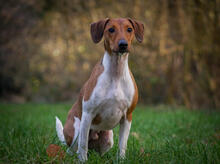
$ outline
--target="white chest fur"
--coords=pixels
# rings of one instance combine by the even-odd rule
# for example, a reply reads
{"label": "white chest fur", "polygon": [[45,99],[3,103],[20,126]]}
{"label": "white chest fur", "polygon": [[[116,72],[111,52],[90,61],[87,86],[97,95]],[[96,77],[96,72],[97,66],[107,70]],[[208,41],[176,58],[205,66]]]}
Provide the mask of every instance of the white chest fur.
{"label": "white chest fur", "polygon": [[111,56],[106,52],[103,59],[102,63],[104,67],[104,71],[98,78],[97,83],[95,87],[89,100],[87,101],[83,101],[83,111],[91,114],[95,116],[95,115],[99,114],[101,118],[101,122],[96,125],[91,125],[91,128],[97,130],[106,130],[114,128],[119,122],[124,115],[125,117],[128,107],[131,105],[134,93],[134,85],[131,78],[128,66],[128,54],[121,56]]}

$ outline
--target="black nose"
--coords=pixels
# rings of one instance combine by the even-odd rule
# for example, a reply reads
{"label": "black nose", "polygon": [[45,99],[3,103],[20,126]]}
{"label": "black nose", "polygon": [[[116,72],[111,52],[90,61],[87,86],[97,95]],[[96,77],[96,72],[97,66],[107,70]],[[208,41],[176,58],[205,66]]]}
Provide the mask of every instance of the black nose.
{"label": "black nose", "polygon": [[121,51],[125,51],[127,49],[128,45],[127,40],[126,42],[123,38],[122,40],[120,40],[118,44],[120,52]]}

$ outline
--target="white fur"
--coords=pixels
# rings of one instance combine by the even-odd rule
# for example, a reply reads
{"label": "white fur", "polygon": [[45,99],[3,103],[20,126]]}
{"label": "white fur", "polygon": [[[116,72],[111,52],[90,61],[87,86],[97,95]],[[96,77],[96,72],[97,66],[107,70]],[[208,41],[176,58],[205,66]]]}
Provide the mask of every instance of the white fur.
{"label": "white fur", "polygon": [[114,143],[113,136],[113,130],[111,130],[110,133],[110,138],[109,136],[110,140],[110,147],[112,147]]}
{"label": "white fur", "polygon": [[63,132],[63,127],[62,123],[56,115],[55,119],[56,117],[56,129],[57,135],[59,139],[61,142],[61,143],[66,144],[66,143]]}
{"label": "white fur", "polygon": [[92,117],[93,118],[91,114],[83,111],[81,120],[80,131],[79,135],[78,148],[77,152],[79,160],[81,161],[85,161],[87,160],[88,144],[88,139],[90,127],[92,121]]}
{"label": "white fur", "polygon": [[74,128],[74,134],[75,132],[74,137],[71,145],[67,150],[67,152],[71,155],[73,155],[74,152],[77,151],[78,144],[78,140],[80,128],[80,119],[76,117],[74,117],[75,121],[73,126]]}
{"label": "white fur", "polygon": [[73,141],[75,141],[77,138],[79,134],[80,126],[80,119],[76,117],[74,117],[75,121],[74,126],[73,124],[75,131],[74,137]]}
{"label": "white fur", "polygon": [[[103,73],[98,77],[97,83],[88,101],[83,100],[82,104],[83,108],[83,113],[81,123],[78,150],[79,160],[83,161],[87,160],[88,138],[89,129],[100,130],[109,130],[114,128],[120,121],[122,117],[126,117],[126,113],[132,102],[135,90],[133,82],[129,72],[128,63],[128,54],[121,56],[111,56],[105,51],[104,57],[102,63],[104,67]],[[130,128],[127,124],[123,125],[122,123],[122,129],[125,129],[120,132],[121,139],[126,139],[123,143],[121,140],[120,148],[123,152],[126,148],[127,140]],[[99,114],[101,118],[101,122],[97,125],[91,125],[91,120],[97,115],[95,114]],[[122,61],[120,67],[121,65],[121,71],[119,77],[117,72],[111,72],[115,70],[113,66],[118,66],[116,63],[121,60]],[[112,145],[113,143],[113,133],[112,135]]]}
{"label": "white fur", "polygon": [[125,153],[127,145],[127,142],[130,130],[131,124],[131,122],[127,121],[129,120],[123,119],[120,124],[119,139],[120,156],[120,157],[124,158],[125,157]]}

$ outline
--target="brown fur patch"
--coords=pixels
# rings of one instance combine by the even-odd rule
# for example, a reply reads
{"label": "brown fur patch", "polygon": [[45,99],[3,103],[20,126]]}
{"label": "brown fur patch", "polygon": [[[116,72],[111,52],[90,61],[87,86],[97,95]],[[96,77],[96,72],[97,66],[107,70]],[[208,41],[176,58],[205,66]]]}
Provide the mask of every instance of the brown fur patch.
{"label": "brown fur patch", "polygon": [[143,23],[140,22],[129,18],[128,20],[130,21],[135,31],[135,36],[139,43],[140,41],[140,44],[143,40],[144,32],[144,27]]}
{"label": "brown fur patch", "polygon": [[88,101],[92,93],[92,92],[96,85],[98,77],[99,77],[104,70],[104,66],[102,65],[101,61],[97,63],[93,70],[89,79],[86,83],[85,85],[84,96],[84,101]]}
{"label": "brown fur patch", "polygon": [[[101,62],[102,61],[99,61],[94,68],[91,75],[89,79],[82,88],[80,92],[79,96],[76,102],[73,106],[71,110],[69,111],[67,119],[63,130],[65,138],[67,145],[69,145],[70,146],[74,137],[74,126],[73,126],[75,121],[74,117],[76,117],[80,119],[81,121],[82,111],[82,103],[83,97],[86,102],[90,97],[94,88],[95,88],[97,81],[97,79],[99,76],[104,70],[104,68]],[[101,119],[97,117],[94,121],[94,122],[98,124]]]}
{"label": "brown fur patch", "polygon": [[70,146],[74,137],[74,133],[75,129],[73,128],[74,120],[67,119],[65,126],[64,125],[64,130],[63,131],[66,142],[68,146]]}
{"label": "brown fur patch", "polygon": [[72,141],[74,137],[74,130],[75,132],[74,125],[73,127],[75,121],[74,117],[79,117],[77,118],[81,119],[82,111],[82,94],[83,88],[80,93],[80,95],[77,101],[73,106],[71,110],[69,111],[67,119],[65,124],[64,129],[63,131],[66,142],[69,147],[72,143]]}
{"label": "brown fur patch", "polygon": [[101,20],[97,22],[91,24],[91,26],[90,31],[93,42],[96,43],[100,42],[103,36],[103,34],[105,27],[109,20],[109,18],[108,18]]}
{"label": "brown fur patch", "polygon": [[135,80],[131,71],[129,69],[131,77],[135,88],[135,92],[133,98],[132,103],[127,112],[127,120],[130,122],[132,119],[132,113],[134,110],[138,101],[138,90]]}
{"label": "brown fur patch", "polygon": [[97,114],[93,120],[92,119],[92,124],[96,125],[102,122],[100,121],[102,120],[100,114]]}

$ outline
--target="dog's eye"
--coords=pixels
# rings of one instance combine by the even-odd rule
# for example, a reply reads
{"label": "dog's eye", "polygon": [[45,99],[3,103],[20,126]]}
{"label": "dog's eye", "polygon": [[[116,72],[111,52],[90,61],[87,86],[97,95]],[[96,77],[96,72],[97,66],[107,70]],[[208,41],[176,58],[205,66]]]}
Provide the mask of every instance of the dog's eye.
{"label": "dog's eye", "polygon": [[132,32],[132,28],[128,28],[127,30],[128,32]]}
{"label": "dog's eye", "polygon": [[111,33],[112,33],[116,30],[113,28],[109,28],[108,32],[109,31]]}

